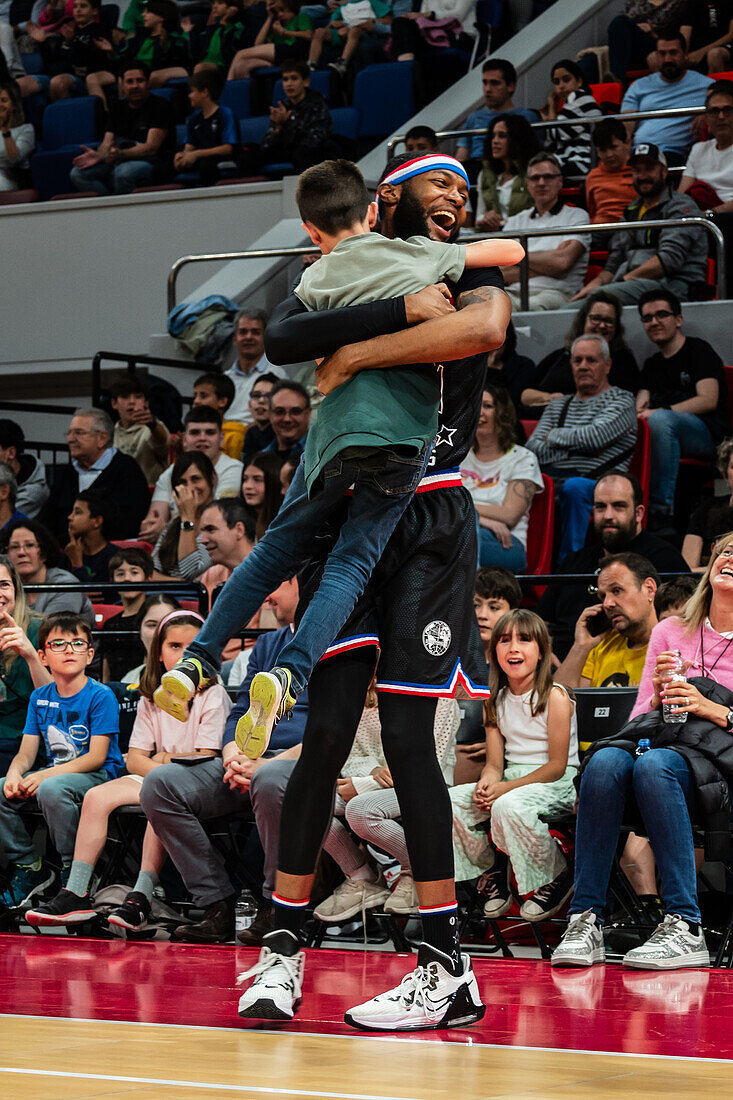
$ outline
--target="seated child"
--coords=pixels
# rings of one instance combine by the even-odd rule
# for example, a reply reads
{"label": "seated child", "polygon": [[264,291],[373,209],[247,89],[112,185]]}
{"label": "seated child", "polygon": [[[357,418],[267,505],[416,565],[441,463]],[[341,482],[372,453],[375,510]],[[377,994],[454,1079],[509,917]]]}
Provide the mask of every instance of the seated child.
{"label": "seated child", "polygon": [[[121,681],[126,674],[145,659],[146,652],[139,634],[148,592],[122,589],[119,593],[122,610],[105,621],[103,627],[103,681]],[[150,553],[138,547],[115,548],[115,553],[109,563],[110,580],[121,583],[145,583],[153,577],[154,565]],[[118,631],[136,631],[138,636],[117,633]]]}
{"label": "seated child", "polygon": [[121,45],[118,50],[122,64],[140,60],[146,65],[150,73],[150,89],[161,88],[171,79],[187,77],[190,71],[191,61],[188,40],[178,29],[178,9],[174,0],[148,0],[142,16],[143,26]]}
{"label": "seated child", "polygon": [[169,463],[170,435],[167,426],[153,415],[149,405],[150,393],[147,383],[136,375],[127,374],[110,385],[111,406],[120,418],[114,427],[113,446],[136,460],[145,475],[149,485],[153,485]]}
{"label": "seated child", "polygon": [[252,40],[248,27],[244,25],[247,19],[243,0],[211,0],[212,19],[204,27],[195,27],[190,17],[186,16],[181,19],[181,28],[188,37],[195,73],[207,70],[217,73],[224,79],[235,54]]}
{"label": "seated child", "polygon": [[230,160],[237,155],[239,136],[237,123],[231,108],[218,106],[221,83],[219,75],[210,69],[194,73],[189,79],[189,99],[193,112],[187,120],[187,139],[183,150],[174,155],[174,167],[178,172],[195,171],[198,175],[200,185],[207,186],[216,182],[221,176],[219,161]]}
{"label": "seated child", "polygon": [[[72,858],[81,802],[87,791],[123,774],[124,764],[117,741],[119,725],[117,701],[109,688],[85,676],[94,655],[91,630],[86,621],[72,612],[53,613],[42,622],[38,632],[39,658],[52,675],[53,681],[32,691],[20,749],[9,767],[0,792],[0,845],[15,870],[10,884],[0,897],[0,902],[10,906],[22,906],[53,883],[56,874],[46,861],[36,856],[33,841],[19,812],[34,795],[45,819],[51,839],[62,861],[62,884],[66,881]],[[46,766],[36,767],[40,749],[45,749]]]}
{"label": "seated child", "polygon": [[[305,453],[283,505],[260,542],[234,572],[183,664],[164,677],[155,702],[184,719],[188,702],[202,682],[216,673],[222,647],[251,617],[270,592],[309,556],[324,522],[335,517],[350,486],[354,490],[337,541],[326,562],[321,582],[291,642],[281,652],[278,666],[253,678],[250,710],[237,723],[237,743],[244,753],[256,759],[266,748],[274,723],[291,709],[315,665],[348,617],[395,527],[425,473],[436,430],[441,377],[433,364],[362,371],[327,395],[320,406],[318,420],[308,433]],[[327,309],[416,291],[445,277],[457,279],[465,267],[517,263],[525,253],[511,240],[482,241],[466,246],[442,244],[420,237],[391,241],[370,232],[377,216],[358,168],[347,161],[330,161],[306,170],[299,179],[297,199],[304,227],[324,255],[303,274],[295,293],[309,309]],[[461,176],[467,195],[468,179],[462,166],[451,157],[435,157],[435,165]],[[383,182],[399,181],[425,168],[408,161]]]}
{"label": "seated child", "polygon": [[[113,503],[106,495],[92,488],[78,493],[68,520],[69,541],[64,548],[65,559],[61,563],[61,568],[67,568],[83,583],[94,581],[106,582],[110,580],[109,571],[109,562],[117,550],[107,539],[107,531],[115,512]],[[91,599],[96,602],[98,597],[90,595]]]}
{"label": "seated child", "polygon": [[50,33],[40,25],[28,23],[28,32],[39,45],[44,67],[44,74],[36,74],[34,78],[42,90],[48,89],[50,102],[76,94],[89,94],[103,96],[101,84],[114,82],[114,77],[108,71],[113,64],[114,49],[111,32],[99,22],[101,0],[74,0],[72,20],[60,22],[57,33]]}
{"label": "seated child", "polygon": [[[540,815],[571,812],[576,798],[574,782],[579,763],[575,701],[570,691],[552,680],[550,635],[544,622],[533,612],[518,608],[505,614],[493,627],[490,648],[490,699],[486,706],[486,762],[478,783],[452,787],[449,792],[454,814],[454,848],[457,880],[469,880],[490,867],[478,882],[485,899],[484,914],[495,919],[507,913],[514,901],[509,878],[513,871],[519,893],[525,896],[519,913],[527,921],[544,921],[559,911],[573,891],[573,871]],[[479,843],[480,834],[476,827],[489,818],[491,842]]]}
{"label": "seated child", "polygon": [[[596,124],[592,131],[592,140],[598,155],[598,164],[586,176],[586,200],[591,223],[615,222],[622,220],[624,209],[638,196],[633,186],[631,169],[628,163],[631,143],[623,123],[613,119],[605,119]],[[610,241],[610,235],[597,233],[598,247],[607,251]]]}
{"label": "seated child", "polygon": [[[172,720],[152,704],[152,694],[159,685],[162,672],[174,665],[203,622],[203,618],[192,612],[178,609],[162,619],[150,650],[140,688],[141,696],[127,754],[127,773],[89,792],[83,802],[70,873],[66,885],[47,903],[34,906],[25,916],[32,926],[69,925],[82,923],[95,915],[90,896],[90,887],[94,869],[106,843],[109,815],[120,806],[138,805],[143,777],[155,767],[175,761],[179,757],[209,757],[219,755],[226,718],[232,705],[224,687],[214,683],[196,698],[184,727]],[[108,916],[109,923],[130,930],[144,929],[149,919],[153,894],[166,853],[149,824],[144,837],[141,868],[134,886],[120,907]]]}
{"label": "seated child", "polygon": [[[372,39],[372,46],[385,46],[392,20],[391,4],[383,0],[369,0],[369,11],[364,3],[357,3],[352,0],[341,0],[333,11],[328,25],[315,30],[307,61],[311,68],[316,68],[325,46],[328,55],[334,59],[329,61],[329,67],[342,76],[352,61],[363,34]],[[377,55],[374,60],[380,60]]]}
{"label": "seated child", "polygon": [[238,420],[226,420],[226,412],[233,403],[236,392],[233,380],[228,374],[210,372],[199,376],[194,383],[193,407],[204,405],[215,408],[219,411],[222,417],[222,425],[223,441],[220,449],[230,457],[239,460],[241,456],[246,429],[245,425]]}
{"label": "seated child", "polygon": [[311,17],[300,10],[300,0],[267,0],[267,17],[256,37],[254,45],[237,52],[230,66],[227,80],[247,78],[257,69],[267,66],[280,65],[284,60],[299,56],[304,56],[313,34],[313,27]]}

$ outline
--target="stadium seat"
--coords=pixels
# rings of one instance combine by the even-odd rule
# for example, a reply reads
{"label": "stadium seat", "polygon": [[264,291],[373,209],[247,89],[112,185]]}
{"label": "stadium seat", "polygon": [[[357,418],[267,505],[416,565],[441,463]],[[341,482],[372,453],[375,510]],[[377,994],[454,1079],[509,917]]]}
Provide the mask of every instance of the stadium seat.
{"label": "stadium seat", "polygon": [[74,159],[81,150],[78,145],[68,148],[36,153],[31,160],[31,175],[34,187],[38,192],[41,201],[45,201],[58,194],[66,194],[72,191],[69,175]]}
{"label": "stadium seat", "polygon": [[76,150],[79,145],[94,142],[97,138],[97,112],[100,108],[99,97],[85,96],[77,98],[62,99],[48,106],[44,113],[42,129],[42,147],[44,153],[60,150],[68,150],[71,146]]}
{"label": "stadium seat", "polygon": [[537,426],[541,413],[540,413],[537,420],[522,419],[520,422],[524,430],[527,439],[529,438]]}
{"label": "stadium seat", "polygon": [[125,539],[121,540],[110,540],[110,544],[121,549],[139,549],[151,554],[153,550],[153,545],[146,541],[141,539]]}
{"label": "stadium seat", "polygon": [[357,139],[359,131],[359,113],[357,109],[353,107],[343,107],[332,109],[330,112],[334,127],[335,134],[355,141]]}
{"label": "stadium seat", "polygon": [[23,66],[27,75],[35,75],[43,73],[43,60],[39,51],[30,53],[23,53],[20,55]]}
{"label": "stadium seat", "polygon": [[257,116],[252,118],[242,118],[239,120],[240,130],[240,139],[243,146],[251,143],[260,144],[270,124],[269,116]]}
{"label": "stadium seat", "polygon": [[123,607],[119,604],[92,604],[93,609],[96,629],[101,629],[107,620],[121,613]]}
{"label": "stadium seat", "polygon": [[29,203],[38,201],[39,195],[35,189],[26,188],[26,189],[11,191],[0,191],[0,206],[14,205],[18,204]]}
{"label": "stadium seat", "polygon": [[714,81],[717,80],[728,80],[733,81],[733,71],[723,71],[709,74],[710,79]]}
{"label": "stadium seat", "polygon": [[73,200],[83,198],[95,198],[100,197],[98,193],[94,191],[76,191],[72,192],[55,194],[51,196],[51,201],[60,201]]}
{"label": "stadium seat", "polygon": [[[331,74],[330,70],[320,70],[311,72],[310,77],[310,88],[324,96],[326,101],[330,106],[331,100]],[[272,97],[272,105],[275,106],[281,101],[286,101],[281,78],[277,80],[274,87]]]}
{"label": "stadium seat", "polygon": [[529,513],[527,541],[527,574],[540,575],[551,572],[554,531],[555,492],[553,480],[543,472],[542,477],[545,491],[535,494]]}
{"label": "stadium seat", "polygon": [[637,419],[637,439],[629,465],[629,472],[635,476],[641,484],[643,493],[644,517],[641,525],[646,526],[648,513],[651,463],[651,435],[648,423],[645,419]]}
{"label": "stadium seat", "polygon": [[359,139],[383,138],[401,127],[415,112],[413,85],[413,62],[401,62],[400,63],[371,65],[357,73],[354,86],[353,105],[360,113]]}
{"label": "stadium seat", "polygon": [[227,81],[222,92],[219,102],[220,106],[225,106],[232,110],[236,118],[241,119],[249,118],[251,113],[251,83],[249,79],[241,79]]}
{"label": "stadium seat", "polygon": [[589,87],[592,94],[599,106],[610,103],[619,108],[622,100],[622,86],[615,82],[609,82],[607,83],[590,84]]}

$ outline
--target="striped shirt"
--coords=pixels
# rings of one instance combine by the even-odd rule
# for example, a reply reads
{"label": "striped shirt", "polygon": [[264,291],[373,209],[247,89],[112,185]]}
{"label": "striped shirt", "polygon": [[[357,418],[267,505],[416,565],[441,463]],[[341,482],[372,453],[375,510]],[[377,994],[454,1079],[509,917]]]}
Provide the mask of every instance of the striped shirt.
{"label": "striped shirt", "polygon": [[592,94],[581,92],[571,92],[557,116],[557,125],[547,130],[546,146],[557,158],[564,172],[571,174],[587,174],[592,165],[592,155],[591,128],[586,126],[573,126],[568,124],[572,119],[602,117],[599,106]]}
{"label": "striped shirt", "polygon": [[[561,397],[555,399],[546,407],[536,428],[526,443],[527,448],[535,453],[542,468],[551,467],[566,476],[581,476],[594,478],[605,470],[617,467],[627,469],[636,439],[637,423],[635,400],[631,393],[612,386],[591,398]],[[566,408],[566,414],[560,427],[561,417]]]}

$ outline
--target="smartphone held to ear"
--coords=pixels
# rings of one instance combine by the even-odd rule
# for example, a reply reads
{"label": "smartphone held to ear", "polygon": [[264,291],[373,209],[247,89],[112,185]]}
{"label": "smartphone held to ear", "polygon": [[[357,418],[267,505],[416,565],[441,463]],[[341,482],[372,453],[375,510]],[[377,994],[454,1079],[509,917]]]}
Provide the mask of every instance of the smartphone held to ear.
{"label": "smartphone held to ear", "polygon": [[604,611],[600,611],[595,615],[588,618],[587,623],[587,627],[589,634],[593,637],[598,637],[611,629],[611,624]]}

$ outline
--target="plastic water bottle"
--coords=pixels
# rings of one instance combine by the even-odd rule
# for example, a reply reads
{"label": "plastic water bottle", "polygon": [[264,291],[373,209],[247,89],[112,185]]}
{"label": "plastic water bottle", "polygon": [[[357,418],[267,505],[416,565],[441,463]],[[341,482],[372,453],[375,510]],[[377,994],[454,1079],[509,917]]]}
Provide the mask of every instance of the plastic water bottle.
{"label": "plastic water bottle", "polygon": [[635,754],[638,757],[649,751],[651,747],[651,743],[649,739],[644,738],[639,740]]}
{"label": "plastic water bottle", "polygon": [[257,904],[253,896],[249,892],[244,892],[240,897],[235,906],[235,924],[237,933],[250,927],[254,920],[257,912]]}
{"label": "plastic water bottle", "polygon": [[[664,722],[668,724],[681,724],[686,722],[688,716],[686,712],[680,713],[674,713],[672,705],[665,702],[662,708]],[[666,684],[674,682],[686,682],[687,678],[682,671],[682,659],[680,650],[676,650],[676,667],[672,670]]]}

